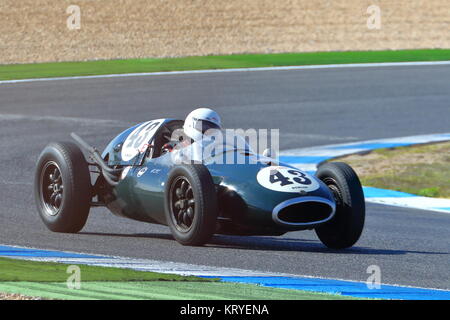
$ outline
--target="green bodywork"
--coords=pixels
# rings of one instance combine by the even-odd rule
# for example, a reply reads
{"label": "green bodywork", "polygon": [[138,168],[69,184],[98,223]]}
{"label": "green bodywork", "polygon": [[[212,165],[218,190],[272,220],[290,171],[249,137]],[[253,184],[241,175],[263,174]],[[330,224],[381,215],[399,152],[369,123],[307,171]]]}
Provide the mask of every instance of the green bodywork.
{"label": "green bodywork", "polygon": [[[209,170],[218,191],[218,201],[221,219],[233,229],[241,229],[252,234],[281,234],[288,231],[309,229],[313,227],[281,225],[276,223],[272,217],[272,212],[275,207],[282,202],[290,199],[309,196],[313,196],[323,198],[334,203],[334,198],[328,187],[319,180],[320,187],[312,192],[301,194],[297,192],[279,192],[268,189],[259,184],[256,177],[260,170],[273,164],[267,162],[267,158],[260,160],[253,155],[245,155],[246,163],[242,164],[221,164],[213,158],[204,164]],[[119,164],[130,168],[118,185],[110,190],[112,195],[111,200],[106,203],[107,207],[114,213],[118,215],[141,221],[166,225],[164,205],[165,201],[165,184],[171,170],[177,165],[173,163],[170,152],[157,158],[147,158],[141,154],[131,161],[120,163],[120,146],[135,126],[118,135],[108,146],[103,153],[104,158],[110,159],[110,164]],[[243,157],[242,152],[235,149],[234,157]],[[288,167],[299,170],[289,164],[277,163],[277,165]],[[223,233],[231,233],[227,228]],[[220,157],[224,155],[216,155]]]}

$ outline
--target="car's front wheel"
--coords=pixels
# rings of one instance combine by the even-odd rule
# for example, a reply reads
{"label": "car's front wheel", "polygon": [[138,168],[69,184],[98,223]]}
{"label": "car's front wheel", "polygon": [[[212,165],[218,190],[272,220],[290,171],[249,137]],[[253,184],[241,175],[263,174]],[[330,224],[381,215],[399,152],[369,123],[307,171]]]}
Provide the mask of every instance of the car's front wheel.
{"label": "car's front wheel", "polygon": [[84,226],[87,220],[90,208],[91,194],[91,185],[89,167],[81,151],[78,146],[71,142],[58,142],[47,145],[39,157],[35,174],[34,188],[35,200],[39,214],[45,225],[51,230],[55,232],[76,233],[80,231]]}
{"label": "car's front wheel", "polygon": [[324,182],[333,194],[336,202],[336,209],[335,216],[328,222],[315,228],[316,233],[323,244],[332,249],[341,249],[353,246],[358,240],[363,230],[365,218],[365,201],[362,187],[358,176],[350,166],[341,162],[332,162],[319,166],[316,176]]}
{"label": "car's front wheel", "polygon": [[165,188],[165,211],[167,223],[171,230],[172,234],[177,241],[184,245],[198,246],[204,244],[211,238],[215,231],[218,209],[215,188],[212,178],[207,168],[201,164],[195,164],[191,165],[181,165],[176,167],[170,172]]}

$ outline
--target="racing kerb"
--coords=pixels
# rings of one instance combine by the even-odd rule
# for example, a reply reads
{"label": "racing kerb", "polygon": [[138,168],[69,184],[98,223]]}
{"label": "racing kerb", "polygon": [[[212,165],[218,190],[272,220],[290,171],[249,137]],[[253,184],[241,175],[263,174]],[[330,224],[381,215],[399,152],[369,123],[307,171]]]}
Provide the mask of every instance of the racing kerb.
{"label": "racing kerb", "polygon": [[[136,259],[124,257],[108,256],[48,250],[11,246],[0,246],[0,256],[5,257],[37,261],[57,262],[62,263],[127,268],[144,271],[218,278],[225,282],[251,283],[269,287],[338,294],[348,296],[367,298],[396,299],[425,300],[450,300],[450,291],[433,289],[381,284],[380,288],[372,289],[364,282],[313,277],[230,268],[215,267],[145,259]],[[283,151],[280,156],[281,161],[290,163],[301,169],[314,173],[321,162],[334,158],[350,154],[359,153],[381,148],[388,148],[444,141],[450,140],[450,133],[426,135],[377,140],[290,150]],[[450,213],[450,200],[421,197],[405,193],[368,187],[364,187],[366,201],[371,202]]]}
{"label": "racing kerb", "polygon": [[268,287],[328,293],[363,298],[396,299],[423,300],[450,300],[450,290],[431,289],[381,284],[379,288],[371,288],[364,282],[293,275],[278,273],[272,273],[249,270],[196,265],[145,259],[136,259],[123,257],[107,256],[47,250],[10,246],[0,246],[0,257],[4,257],[36,261],[63,263],[73,265],[86,265],[125,268],[130,268],[136,270],[185,275],[192,275],[211,278],[219,278],[225,282],[232,282],[254,284]]}

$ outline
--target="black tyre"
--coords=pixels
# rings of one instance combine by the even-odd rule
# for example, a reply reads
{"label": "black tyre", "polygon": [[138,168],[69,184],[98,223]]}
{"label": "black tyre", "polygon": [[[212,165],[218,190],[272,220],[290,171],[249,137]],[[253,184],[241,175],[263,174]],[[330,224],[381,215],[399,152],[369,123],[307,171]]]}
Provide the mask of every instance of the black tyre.
{"label": "black tyre", "polygon": [[91,185],[89,167],[80,149],[76,144],[69,142],[58,142],[47,145],[40,155],[38,161],[35,176],[34,189],[36,205],[40,216],[47,227],[54,232],[77,233],[83,228],[87,220],[89,213],[91,197]]}
{"label": "black tyre", "polygon": [[316,176],[324,182],[331,190],[336,200],[336,212],[334,217],[328,222],[315,228],[316,233],[323,244],[332,249],[341,249],[353,246],[358,240],[363,230],[365,218],[365,200],[361,184],[357,175],[349,165],[341,162],[332,162],[319,166]]}
{"label": "black tyre", "polygon": [[218,210],[217,203],[217,198],[214,184],[211,176],[207,168],[201,164],[195,164],[191,165],[181,165],[176,167],[170,172],[165,188],[165,211],[167,223],[171,230],[172,234],[177,241],[184,245],[199,246],[204,244],[211,238],[215,231]]}

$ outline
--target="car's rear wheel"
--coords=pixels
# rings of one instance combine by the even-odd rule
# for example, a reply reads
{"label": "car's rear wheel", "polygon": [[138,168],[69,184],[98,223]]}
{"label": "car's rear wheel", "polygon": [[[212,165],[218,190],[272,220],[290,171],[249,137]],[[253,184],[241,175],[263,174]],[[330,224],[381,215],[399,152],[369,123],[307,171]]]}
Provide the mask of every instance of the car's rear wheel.
{"label": "car's rear wheel", "polygon": [[332,162],[319,166],[316,176],[326,184],[333,194],[336,202],[336,209],[335,216],[328,222],[315,228],[316,233],[323,244],[330,248],[337,249],[347,248],[353,246],[358,240],[363,230],[365,218],[365,202],[362,187],[358,176],[350,166],[341,162]]}
{"label": "car's rear wheel", "polygon": [[87,220],[90,208],[91,194],[91,185],[89,168],[83,154],[76,144],[69,142],[58,142],[47,145],[40,155],[38,161],[35,176],[34,189],[35,199],[39,214],[45,225],[51,230],[56,232],[75,233],[79,232],[84,226]]}
{"label": "car's rear wheel", "polygon": [[183,165],[175,167],[169,174],[165,189],[165,211],[167,223],[171,230],[172,234],[177,241],[182,244],[196,246],[205,244],[211,238],[215,231],[218,209],[215,188],[212,178],[207,168],[201,164],[196,164],[192,165]]}

